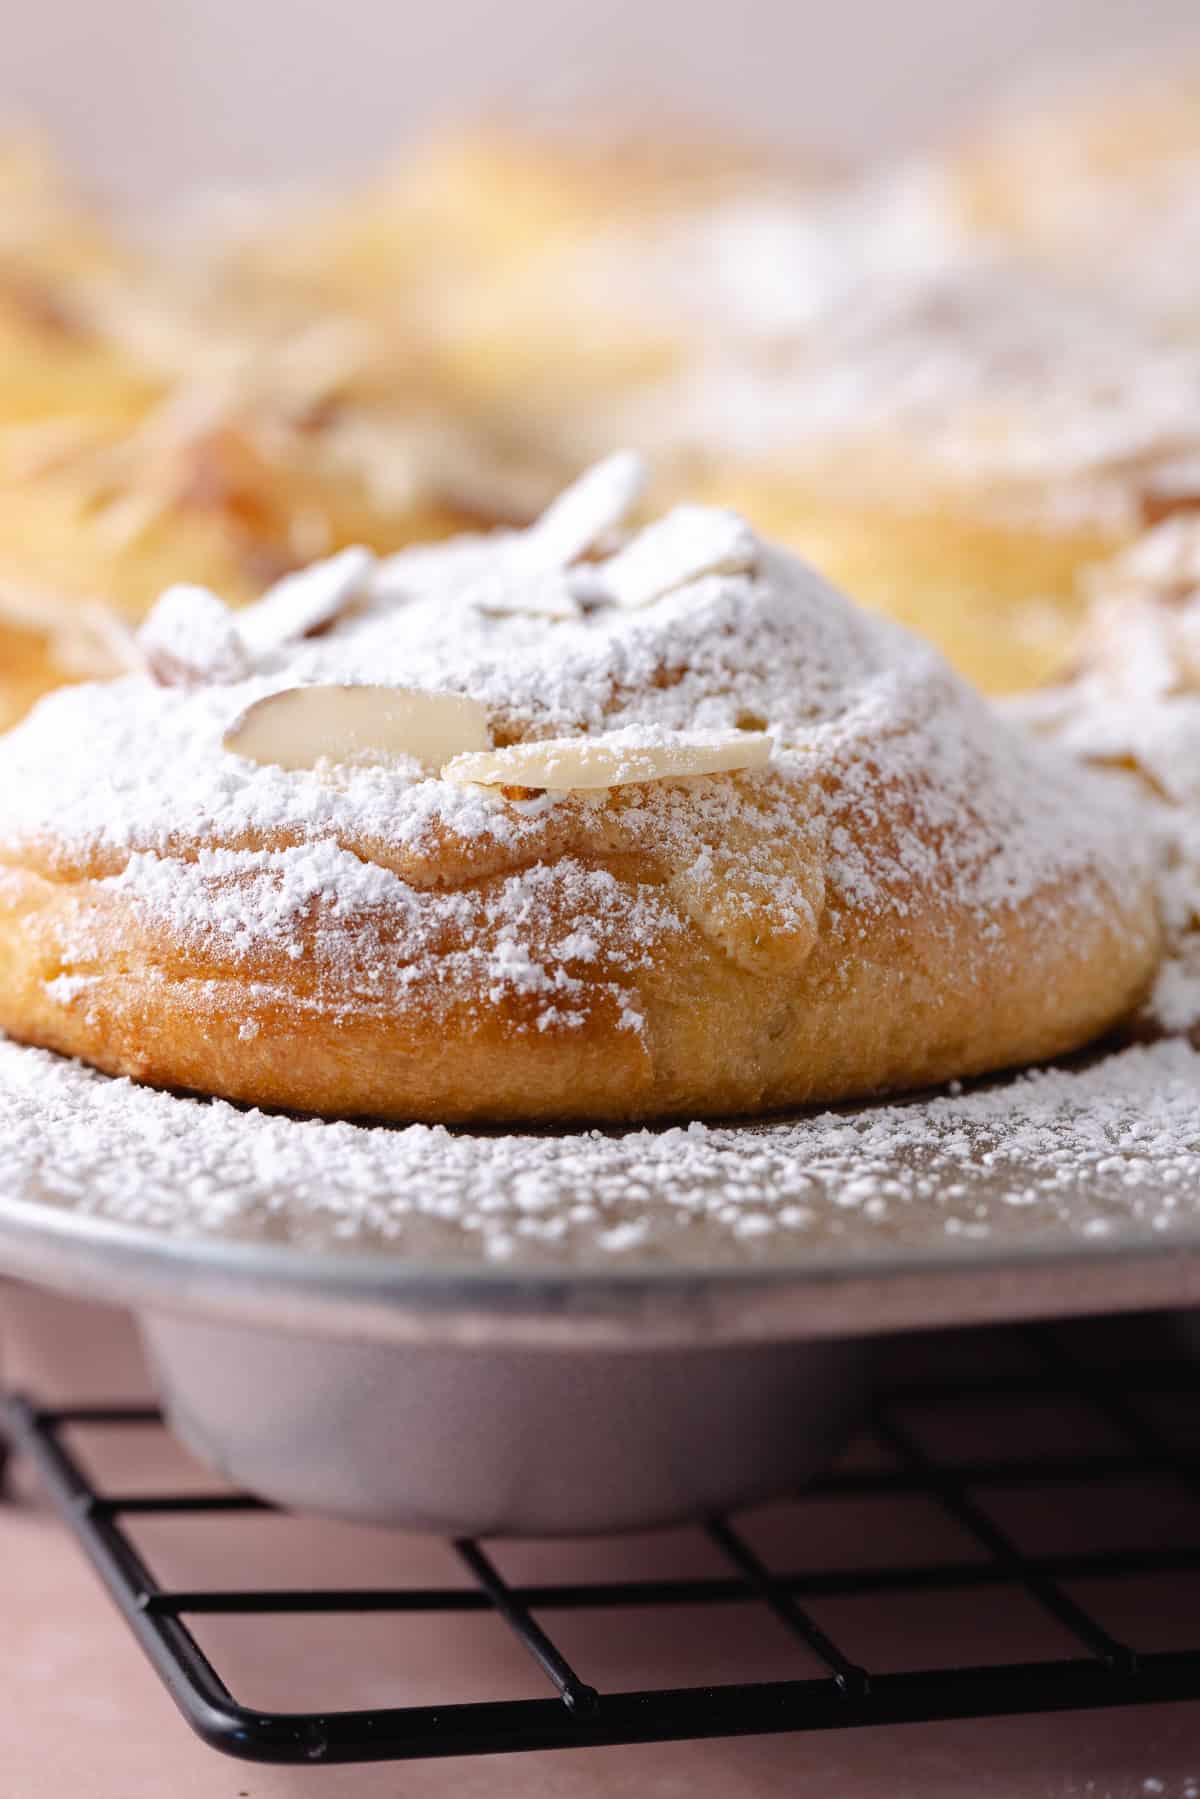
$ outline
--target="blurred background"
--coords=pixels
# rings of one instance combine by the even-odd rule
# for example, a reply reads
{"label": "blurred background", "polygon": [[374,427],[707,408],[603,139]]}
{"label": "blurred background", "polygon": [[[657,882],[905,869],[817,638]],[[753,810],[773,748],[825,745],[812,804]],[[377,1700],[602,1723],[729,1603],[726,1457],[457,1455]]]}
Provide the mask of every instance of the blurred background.
{"label": "blurred background", "polygon": [[591,96],[636,112],[646,107],[691,112],[853,154],[916,141],[964,118],[990,93],[1089,57],[1159,51],[1181,41],[1200,42],[1197,0],[820,0],[746,0],[720,6],[704,0],[443,0],[435,4],[318,0],[135,0],[44,0],[5,9],[0,106],[45,125],[65,153],[111,194],[138,200],[161,198],[181,183],[213,185],[335,174],[358,166],[444,116],[471,115],[481,107],[572,106]]}
{"label": "blurred background", "polygon": [[[422,6],[324,0],[46,0],[9,11],[0,74],[0,727],[57,684],[141,665],[127,638],[173,581],[200,583],[236,607],[297,567],[356,543],[384,554],[465,530],[527,524],[589,464],[625,445],[648,458],[648,515],[685,500],[732,507],[859,599],[925,634],[988,694],[1028,692],[1079,668],[1098,570],[1166,521],[1200,515],[1200,8],[1195,0],[750,0],[722,8],[689,0],[443,0]],[[1141,582],[1119,560],[1109,583]]]}

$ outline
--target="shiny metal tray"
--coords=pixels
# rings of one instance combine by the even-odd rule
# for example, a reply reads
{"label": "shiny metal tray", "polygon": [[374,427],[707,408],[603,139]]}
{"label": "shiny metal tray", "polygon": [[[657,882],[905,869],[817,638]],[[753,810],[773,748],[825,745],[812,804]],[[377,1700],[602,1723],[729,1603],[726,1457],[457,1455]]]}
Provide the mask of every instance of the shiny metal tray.
{"label": "shiny metal tray", "polygon": [[830,1460],[861,1414],[870,1392],[873,1344],[883,1332],[918,1326],[1200,1303],[1200,1235],[1013,1248],[1001,1254],[973,1243],[942,1251],[743,1269],[627,1269],[619,1274],[448,1268],[282,1247],[166,1237],[29,1200],[0,1199],[0,1267],[37,1282],[130,1304],[138,1314],[171,1424],[199,1455],[244,1486],[288,1506],[459,1535],[603,1532],[702,1517],[791,1490]]}
{"label": "shiny metal tray", "polygon": [[779,1341],[998,1321],[1200,1305],[1200,1221],[1171,1233],[1132,1231],[1086,1242],[1068,1239],[899,1248],[888,1253],[828,1255],[739,1267],[622,1266],[611,1271],[424,1264],[388,1256],[174,1236],[3,1193],[0,1187],[0,1270],[65,1291],[148,1309],[379,1343],[434,1343],[613,1348]]}
{"label": "shiny metal tray", "polygon": [[[935,1184],[946,1162],[906,1158],[916,1195],[881,1232],[868,1220],[836,1230],[837,1186],[825,1183],[830,1229],[802,1243],[780,1236],[737,1244],[700,1228],[669,1254],[491,1263],[426,1233],[406,1255],[384,1245],[348,1250],[331,1240],[279,1242],[292,1226],[277,1210],[239,1236],[190,1234],[99,1216],[56,1170],[53,1128],[34,1115],[35,1154],[0,1187],[0,1272],[132,1307],[140,1319],[172,1424],[202,1456],[251,1489],[291,1506],[466,1535],[614,1530],[707,1515],[791,1489],[833,1455],[868,1395],[873,1342],[887,1332],[990,1321],[1200,1305],[1200,1206],[1181,1186],[1193,1152],[1164,1162],[1162,1201],[1154,1192],[1155,1165],[1143,1156],[1133,1189],[1119,1157],[1106,1157],[1055,1206],[1031,1213],[1020,1196],[1046,1169],[1009,1156],[1000,1165],[968,1143],[951,1175],[971,1217],[987,1220],[988,1236],[947,1235]],[[745,1199],[742,1154],[762,1157],[765,1125],[725,1130],[726,1168]],[[671,1157],[658,1157],[656,1181],[671,1180]],[[1191,1085],[1184,1086],[1185,1140],[1190,1140]],[[1200,1143],[1200,1057],[1195,1061],[1197,1138]],[[643,1135],[630,1152],[649,1159],[654,1142]],[[106,1192],[121,1172],[104,1164]]]}

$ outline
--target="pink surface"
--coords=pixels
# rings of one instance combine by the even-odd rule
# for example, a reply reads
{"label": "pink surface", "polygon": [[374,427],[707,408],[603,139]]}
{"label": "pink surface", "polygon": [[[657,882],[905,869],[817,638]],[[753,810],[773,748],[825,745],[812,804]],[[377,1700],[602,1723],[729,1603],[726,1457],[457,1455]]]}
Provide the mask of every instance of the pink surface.
{"label": "pink surface", "polygon": [[[0,1508],[0,1799],[282,1799],[286,1796],[428,1799],[516,1793],[565,1799],[733,1799],[804,1795],[901,1799],[1191,1799],[1200,1789],[1200,1706],[761,1739],[332,1770],[263,1770],[222,1760],[191,1737],[75,1548],[19,1475],[17,1503]],[[233,1619],[200,1634],[240,1696],[269,1705],[391,1703],[538,1694],[538,1680],[498,1623],[472,1616],[420,1625],[389,1618],[329,1619],[316,1625]],[[295,1584],[318,1559],[324,1583],[464,1579],[446,1546],[432,1540],[309,1521],[249,1517],[234,1523],[149,1521],[137,1538],[161,1577],[190,1584]],[[732,1660],[750,1677],[781,1678],[804,1670],[801,1650],[754,1607],[642,1615],[557,1616],[552,1627],[561,1646],[597,1684],[728,1679]],[[53,1398],[109,1398],[145,1392],[146,1380],[129,1327],[117,1315],[2,1289],[5,1377]],[[1027,1604],[1015,1594],[1002,1605],[946,1595],[923,1604],[918,1626],[884,1602],[823,1601],[819,1620],[877,1666],[910,1664],[960,1646],[975,1660],[1005,1658],[1029,1640]],[[1032,1550],[1126,1542],[1131,1517],[1164,1542],[1196,1526],[1180,1495],[1144,1484],[1114,1491],[1111,1504],[1080,1516],[1045,1495],[1010,1493],[991,1509]],[[972,1553],[926,1501],[913,1499],[884,1519],[876,1500],[805,1507],[805,1564],[843,1566],[870,1545],[871,1560]],[[678,1531],[622,1543],[495,1545],[502,1572],[519,1580],[716,1571],[700,1533]],[[110,1488],[213,1483],[153,1434],[129,1432],[74,1441]],[[1104,1425],[1034,1407],[990,1427],[986,1445],[960,1430],[955,1453],[1006,1454],[1040,1442],[1103,1449]],[[1105,1622],[1164,1647],[1200,1610],[1184,1592],[1176,1615],[1131,1581],[1105,1595]],[[797,1516],[780,1506],[757,1513],[745,1526],[762,1554],[782,1551]],[[1046,1628],[1045,1652],[1061,1648]]]}

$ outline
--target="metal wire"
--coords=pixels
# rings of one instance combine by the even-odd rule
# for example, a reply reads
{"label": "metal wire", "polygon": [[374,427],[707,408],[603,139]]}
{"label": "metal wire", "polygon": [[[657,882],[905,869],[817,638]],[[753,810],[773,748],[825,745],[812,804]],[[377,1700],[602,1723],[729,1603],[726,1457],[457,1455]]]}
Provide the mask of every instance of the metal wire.
{"label": "metal wire", "polygon": [[[159,1413],[141,1406],[71,1407],[45,1411],[18,1395],[0,1401],[0,1437],[31,1462],[56,1510],[74,1534],[187,1721],[213,1747],[247,1760],[283,1763],[380,1761],[1067,1710],[1200,1698],[1200,1619],[1191,1650],[1140,1654],[1064,1590],[1064,1582],[1135,1574],[1163,1578],[1164,1605],[1170,1605],[1176,1575],[1200,1570],[1200,1463],[1178,1451],[1143,1411],[1138,1398],[1197,1390],[1196,1374],[1182,1366],[1155,1364],[1101,1379],[1052,1332],[1030,1332],[1042,1372],[997,1379],[926,1381],[894,1389],[879,1403],[873,1430],[891,1465],[830,1475],[810,1489],[825,1499],[924,1497],[974,1542],[976,1557],[903,1566],[869,1564],[847,1569],[773,1571],[729,1519],[711,1519],[707,1530],[732,1572],[700,1578],[509,1585],[479,1543],[460,1539],[452,1547],[475,1583],[468,1587],[167,1591],[131,1540],[123,1521],[160,1515],[217,1517],[273,1508],[240,1493],[125,1495],[99,1492],[62,1437],[69,1426],[161,1428]],[[240,1704],[198,1645],[188,1617],[255,1614],[287,1617],[369,1612],[411,1615],[486,1614],[500,1619],[550,1683],[545,1699],[270,1714]],[[750,1602],[764,1604],[825,1672],[776,1682],[729,1681],[701,1687],[599,1692],[565,1657],[539,1616],[603,1609],[629,1613],[631,1637],[644,1609]],[[977,1590],[981,1607],[992,1588],[1017,1589],[1077,1640],[1080,1655],[979,1667],[947,1665],[900,1673],[870,1670],[807,1609],[825,1597],[888,1595],[918,1605],[928,1593]],[[987,1494],[1070,1483],[1081,1503],[1111,1477],[1163,1475],[1196,1502],[1196,1542],[1179,1546],[1027,1556],[989,1513]],[[1081,1399],[1119,1435],[1118,1451],[944,1463],[929,1453],[904,1419],[905,1408],[969,1404],[976,1413],[1023,1396]]]}

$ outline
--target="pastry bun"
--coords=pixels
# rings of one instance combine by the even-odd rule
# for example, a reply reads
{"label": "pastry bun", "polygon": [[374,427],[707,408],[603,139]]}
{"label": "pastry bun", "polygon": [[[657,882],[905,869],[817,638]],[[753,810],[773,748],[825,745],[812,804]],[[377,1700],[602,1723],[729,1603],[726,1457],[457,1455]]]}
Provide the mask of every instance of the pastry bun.
{"label": "pastry bun", "polygon": [[592,471],[532,527],[374,559],[354,552],[312,569],[239,615],[194,587],[165,595],[138,640],[143,672],[50,696],[0,744],[0,1026],[11,1035],[156,1084],[328,1115],[431,1121],[597,1120],[750,1112],[905,1088],[1029,1062],[1072,1049],[1119,1022],[1142,997],[1159,954],[1155,902],[1135,828],[1102,786],[1002,724],[929,646],[847,601],[799,560],[759,539],[732,513],[685,505],[631,538],[621,528],[641,478],[637,458],[618,456]]}

